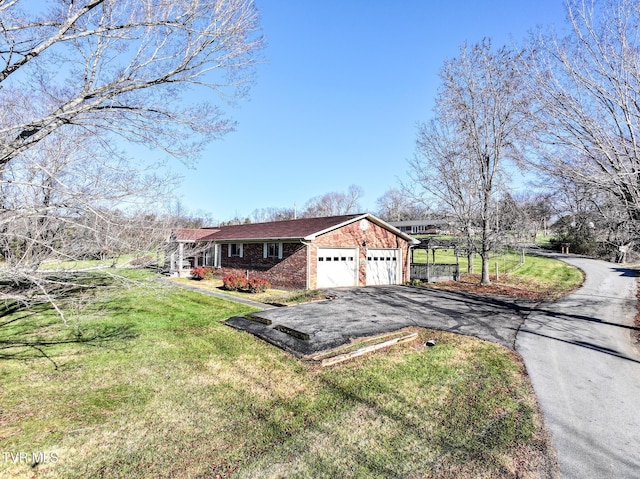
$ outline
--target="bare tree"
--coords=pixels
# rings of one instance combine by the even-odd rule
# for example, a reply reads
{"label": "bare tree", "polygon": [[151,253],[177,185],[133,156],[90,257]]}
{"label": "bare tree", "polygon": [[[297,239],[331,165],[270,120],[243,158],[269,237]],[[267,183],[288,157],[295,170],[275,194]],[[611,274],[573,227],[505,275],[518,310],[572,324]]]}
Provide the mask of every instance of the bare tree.
{"label": "bare tree", "polygon": [[[463,46],[458,57],[446,62],[440,73],[442,82],[435,108],[435,120],[428,126],[420,127],[418,147],[428,169],[436,170],[442,188],[438,194],[440,198],[456,192],[455,204],[457,209],[463,208],[463,213],[452,211],[467,223],[473,215],[478,214],[480,232],[480,252],[482,259],[482,284],[489,284],[489,251],[495,240],[492,203],[496,200],[492,197],[503,176],[504,161],[508,159],[519,160],[521,153],[520,136],[524,123],[525,113],[528,107],[526,97],[520,87],[520,64],[524,61],[520,53],[504,47],[494,51],[488,39],[471,47]],[[429,185],[428,190],[435,194],[437,188]]]}
{"label": "bare tree", "polygon": [[548,181],[554,186],[553,200],[556,213],[560,218],[554,225],[556,236],[552,241],[559,249],[561,244],[569,244],[572,252],[600,257],[612,261],[626,262],[633,254],[633,248],[638,238],[638,225],[629,219],[629,212],[615,195],[597,186],[576,182],[571,179],[560,177],[550,177]]}
{"label": "bare tree", "polygon": [[[102,253],[119,254],[126,252],[148,251],[159,238],[158,234],[151,234],[150,228],[155,229],[160,222],[158,206],[169,196],[174,185],[165,176],[159,175],[154,165],[133,167],[129,158],[113,150],[105,158],[97,155],[101,148],[94,148],[96,137],[78,133],[75,145],[54,135],[43,140],[8,164],[3,172],[2,191],[2,203],[0,207],[0,251],[4,260],[3,276],[35,278],[42,263],[48,260],[71,261],[97,256]],[[154,212],[147,212],[149,204],[153,204]]]}
{"label": "bare tree", "polygon": [[255,209],[252,213],[251,218],[252,222],[266,222],[288,220],[296,218],[296,213],[294,208],[284,208],[268,207],[266,208]]}
{"label": "bare tree", "polygon": [[358,201],[363,196],[363,191],[361,187],[355,185],[351,185],[346,192],[331,192],[308,200],[300,217],[319,217],[341,215],[359,212],[360,208]]}
{"label": "bare tree", "polygon": [[180,200],[176,199],[175,201],[172,201],[168,207],[166,214],[168,217],[167,222],[171,224],[171,228],[202,228],[211,227],[218,224],[218,220],[214,219],[211,213],[206,211],[200,210],[193,211],[184,206]]}
{"label": "bare tree", "polygon": [[[552,196],[550,194],[534,190],[530,190],[509,196],[514,203],[510,209],[516,214],[511,229],[513,230],[515,239],[519,242],[534,242],[541,231],[543,235],[548,235],[548,228],[552,217],[555,213]],[[501,206],[500,209],[503,213],[506,209]],[[500,217],[505,218],[502,212]]]}
{"label": "bare tree", "polygon": [[251,0],[194,0],[186,2],[146,0],[53,0],[45,4],[24,0],[0,1],[0,251],[2,258],[0,298],[21,301],[55,299],[56,291],[79,284],[66,272],[51,273],[51,259],[58,266],[82,259],[130,254],[145,255],[165,237],[170,216],[162,208],[176,183],[175,177],[160,173],[159,165],[126,155],[121,149],[133,143],[189,161],[207,141],[217,138],[235,127],[215,102],[230,102],[244,95],[253,78],[253,68],[263,41],[258,32],[257,13]]}
{"label": "bare tree", "polygon": [[210,104],[190,102],[184,95],[190,88],[207,87],[220,96],[228,98],[241,94],[251,78],[249,68],[255,61],[255,53],[262,41],[257,34],[257,15],[251,0],[197,0],[186,2],[139,0],[111,0],[53,1],[50,8],[39,8],[24,0],[14,0],[0,4],[0,137],[0,170],[13,159],[53,133],[68,134],[71,126],[95,133],[114,134],[125,140],[163,149],[173,155],[187,157],[197,151],[203,143],[228,131],[234,126],[223,117],[219,108]]}
{"label": "bare tree", "polygon": [[[549,34],[541,34],[532,39],[530,50],[529,90],[536,103],[534,121],[540,146],[537,164],[546,174],[557,179],[560,184],[571,185],[578,189],[604,192],[610,199],[615,198],[627,216],[625,229],[636,239],[640,233],[640,58],[638,54],[640,43],[640,8],[635,0],[569,0],[566,5],[570,31],[562,38]],[[629,237],[617,239],[623,243],[619,246],[630,245]]]}
{"label": "bare tree", "polygon": [[405,187],[418,202],[431,205],[455,218],[457,226],[463,235],[468,262],[468,272],[473,273],[473,258],[477,251],[474,238],[480,217],[479,205],[480,184],[469,159],[470,155],[465,153],[464,145],[458,141],[455,129],[445,116],[419,127],[416,156],[409,162],[409,176],[411,183]]}
{"label": "bare tree", "polygon": [[377,210],[376,215],[386,221],[399,221],[415,219],[420,219],[426,216],[426,208],[410,194],[400,189],[392,188],[385,192],[385,194],[376,200]]}

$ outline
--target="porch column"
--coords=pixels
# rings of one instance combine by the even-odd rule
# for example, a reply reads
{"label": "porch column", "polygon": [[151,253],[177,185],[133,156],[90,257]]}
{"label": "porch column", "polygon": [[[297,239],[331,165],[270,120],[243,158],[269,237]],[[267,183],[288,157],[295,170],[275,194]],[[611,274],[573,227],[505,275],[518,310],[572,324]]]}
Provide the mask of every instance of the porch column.
{"label": "porch column", "polygon": [[178,272],[178,276],[180,276],[181,271],[182,272],[184,256],[184,247],[183,243],[179,243],[178,250],[178,269],[177,267]]}

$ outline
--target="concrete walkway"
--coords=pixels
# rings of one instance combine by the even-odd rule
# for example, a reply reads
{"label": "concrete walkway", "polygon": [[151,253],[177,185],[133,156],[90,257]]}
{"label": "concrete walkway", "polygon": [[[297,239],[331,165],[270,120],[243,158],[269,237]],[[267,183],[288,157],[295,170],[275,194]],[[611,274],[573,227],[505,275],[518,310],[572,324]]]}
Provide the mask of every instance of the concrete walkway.
{"label": "concrete walkway", "polygon": [[167,279],[169,278],[161,277],[157,279],[165,284],[212,296],[222,299],[246,305],[261,310],[273,308],[273,306],[228,294],[218,292],[188,284],[181,283]]}
{"label": "concrete walkway", "polygon": [[636,283],[635,272],[615,264],[576,257],[560,257],[565,261],[582,269],[586,274],[586,282],[579,290],[553,303],[546,303],[529,315],[517,336],[516,350],[522,355],[557,450],[562,479],[584,479],[597,478],[636,479],[640,477],[640,354],[632,338],[633,322],[636,311]]}

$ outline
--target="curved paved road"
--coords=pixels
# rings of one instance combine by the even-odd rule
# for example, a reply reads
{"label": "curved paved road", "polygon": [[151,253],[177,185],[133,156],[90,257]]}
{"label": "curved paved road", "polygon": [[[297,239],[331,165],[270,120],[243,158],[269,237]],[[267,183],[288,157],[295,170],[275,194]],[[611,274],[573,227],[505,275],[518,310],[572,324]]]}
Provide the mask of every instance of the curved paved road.
{"label": "curved paved road", "polygon": [[615,264],[575,257],[558,257],[586,271],[586,281],[581,289],[553,303],[545,303],[529,315],[517,335],[516,349],[523,357],[557,449],[561,475],[563,479],[614,478],[640,478],[640,353],[631,336],[633,320],[636,310],[636,279],[630,271]]}

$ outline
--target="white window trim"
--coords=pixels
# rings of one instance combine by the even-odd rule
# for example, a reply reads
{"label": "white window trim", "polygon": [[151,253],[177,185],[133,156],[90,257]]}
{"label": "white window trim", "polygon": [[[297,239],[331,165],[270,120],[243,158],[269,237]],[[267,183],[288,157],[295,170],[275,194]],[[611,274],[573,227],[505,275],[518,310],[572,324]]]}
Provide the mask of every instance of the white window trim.
{"label": "white window trim", "polygon": [[[242,258],[243,256],[243,244],[241,243],[229,243],[228,246],[228,257],[237,257]],[[230,247],[234,244],[238,246],[239,254],[237,255],[232,255],[231,252],[232,248]]]}
{"label": "white window trim", "polygon": [[[278,259],[282,259],[283,255],[283,243],[281,242],[266,242],[264,243],[263,244],[263,258],[267,258],[271,256],[268,255],[268,245],[271,244],[277,244],[278,246],[278,253],[277,257]],[[274,257],[276,256],[272,256],[270,257]]]}

